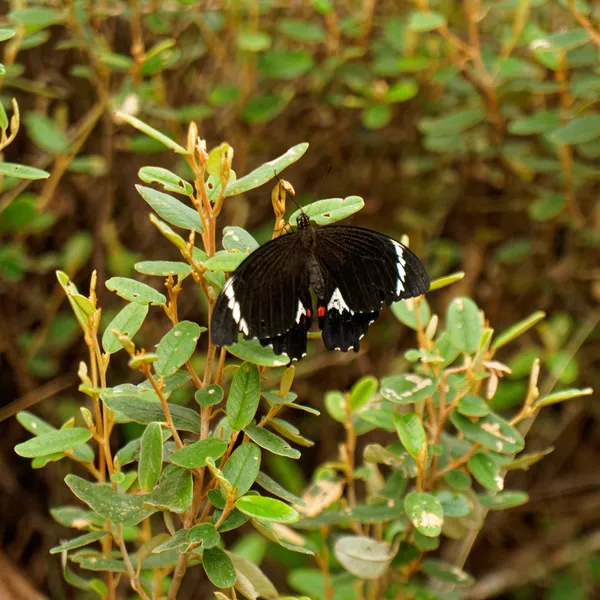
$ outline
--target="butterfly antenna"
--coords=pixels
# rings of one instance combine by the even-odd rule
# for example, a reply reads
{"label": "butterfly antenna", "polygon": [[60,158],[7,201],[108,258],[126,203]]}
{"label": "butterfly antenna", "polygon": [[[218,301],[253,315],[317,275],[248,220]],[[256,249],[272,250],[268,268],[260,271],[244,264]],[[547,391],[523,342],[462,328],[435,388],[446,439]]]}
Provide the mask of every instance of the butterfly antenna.
{"label": "butterfly antenna", "polygon": [[317,199],[319,194],[322,189],[324,184],[327,179],[328,176],[332,169],[331,165],[320,183],[318,187],[314,196],[313,201],[314,203]]}

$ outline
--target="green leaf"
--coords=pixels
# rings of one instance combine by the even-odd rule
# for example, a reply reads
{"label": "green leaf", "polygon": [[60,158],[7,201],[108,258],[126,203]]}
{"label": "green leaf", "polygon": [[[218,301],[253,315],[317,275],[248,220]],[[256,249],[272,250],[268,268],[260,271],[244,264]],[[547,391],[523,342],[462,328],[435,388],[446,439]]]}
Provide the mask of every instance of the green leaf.
{"label": "green leaf", "polygon": [[16,414],[17,421],[29,432],[37,436],[55,431],[57,429],[32,413],[26,411],[22,411]]}
{"label": "green leaf", "polygon": [[291,39],[301,42],[312,44],[317,44],[326,40],[327,35],[324,29],[321,25],[300,19],[292,19],[280,18],[277,22],[277,27],[279,31]]}
{"label": "green leaf", "polygon": [[114,523],[121,523],[125,525],[135,525],[154,513],[155,509],[143,508],[144,500],[141,496],[129,495],[115,492],[109,484],[91,483],[74,475],[67,475],[65,481],[73,493],[84,502],[98,514]]}
{"label": "green leaf", "polygon": [[442,506],[445,517],[459,517],[457,518],[468,516],[473,510],[473,506],[471,501],[466,496],[446,490],[442,490],[435,493]]}
{"label": "green leaf", "polygon": [[460,490],[465,490],[470,489],[472,485],[472,481],[470,475],[464,471],[458,469],[454,469],[444,474],[444,478],[447,484],[455,489]]}
{"label": "green leaf", "polygon": [[262,427],[257,427],[253,422],[244,428],[244,432],[250,437],[250,439],[263,448],[274,454],[294,459],[299,459],[302,455],[299,451],[291,447],[285,440]]}
{"label": "green leaf", "polygon": [[245,362],[239,368],[232,381],[226,405],[226,413],[231,427],[236,430],[242,430],[252,421],[257,410],[260,399],[260,378],[257,365]]}
{"label": "green leaf", "polygon": [[41,113],[33,112],[28,112],[24,120],[25,124],[29,136],[36,145],[42,150],[51,154],[65,154],[69,149],[69,142],[63,132],[59,129],[51,118]]}
{"label": "green leaf", "polygon": [[261,452],[259,447],[251,443],[243,443],[234,451],[225,465],[223,472],[226,479],[237,489],[236,498],[243,496],[250,488],[254,482],[260,470],[261,456]]}
{"label": "green leaf", "polygon": [[396,404],[404,405],[419,402],[425,398],[433,395],[436,389],[436,386],[431,379],[410,374],[410,375],[393,376],[384,378],[381,383],[380,393],[383,398]]}
{"label": "green leaf", "polygon": [[432,280],[430,284],[430,291],[432,291],[446,287],[454,283],[463,279],[465,275],[465,273],[461,271],[450,274],[450,275],[442,277]]}
{"label": "green leaf", "polygon": [[390,106],[386,104],[371,104],[363,109],[361,120],[363,126],[367,129],[375,130],[384,128],[386,126],[391,122],[393,114]]}
{"label": "green leaf", "polygon": [[386,573],[395,554],[389,543],[380,541],[364,536],[349,535],[338,538],[334,546],[334,554],[343,567],[351,574],[361,579],[371,580],[380,578]]}
{"label": "green leaf", "polygon": [[[165,419],[161,404],[157,402],[148,401],[136,396],[128,396],[112,397],[102,394],[101,396],[107,407],[114,411],[119,412],[135,422],[147,425],[153,422],[164,422]],[[175,426],[178,430],[189,431],[193,433],[199,434],[200,430],[200,418],[197,412],[187,408],[174,404],[169,403],[168,406]]]}
{"label": "green leaf", "polygon": [[190,359],[194,352],[200,335],[206,328],[200,326],[196,323],[189,321],[181,321],[170,330],[161,340],[156,349],[156,353],[160,359],[154,364],[156,373],[162,376],[172,375],[183,365]]}
{"label": "green leaf", "polygon": [[537,409],[561,402],[593,394],[594,389],[590,388],[579,389],[571,388],[552,393],[537,400],[534,406]]}
{"label": "green leaf", "polygon": [[590,34],[585,28],[569,28],[569,30],[556,32],[548,35],[546,39],[547,41],[553,49],[567,50],[571,50],[590,41]]}
{"label": "green leaf", "polygon": [[242,115],[243,120],[250,124],[263,124],[271,121],[284,110],[294,96],[294,91],[286,89],[279,93],[266,94],[254,97],[248,101],[243,110]]}
{"label": "green leaf", "polygon": [[27,441],[15,446],[15,451],[19,456],[30,458],[39,457],[72,449],[86,442],[92,437],[92,433],[88,429],[79,427],[72,427],[74,428],[62,429],[42,434]]}
{"label": "green leaf", "polygon": [[260,52],[268,49],[271,45],[271,37],[268,33],[261,31],[255,31],[243,30],[238,34],[237,41],[237,45],[239,49],[249,52]]}
{"label": "green leaf", "polygon": [[393,419],[399,438],[402,444],[413,458],[418,458],[426,447],[426,436],[425,431],[421,422],[417,415],[413,413],[405,413],[403,414],[394,414]]}
{"label": "green leaf", "polygon": [[421,298],[417,301],[414,297],[409,299],[393,303],[391,307],[393,314],[405,325],[415,330],[418,330],[417,317],[417,305],[419,308],[418,316],[421,328],[425,328],[429,322],[431,315],[429,304],[425,298]]}
{"label": "green leaf", "polygon": [[0,30],[0,42],[3,41],[10,39],[15,36],[16,32],[16,30],[12,28],[5,27],[1,27]]}
{"label": "green leaf", "polygon": [[241,194],[261,186],[274,178],[286,168],[301,158],[309,147],[308,143],[301,143],[291,148],[284,154],[264,164],[247,175],[235,181],[228,184],[225,191],[225,196],[231,196]]}
{"label": "green leaf", "polygon": [[223,388],[217,384],[212,384],[196,391],[194,396],[197,403],[201,406],[208,407],[218,404],[222,401],[224,394]]}
{"label": "green leaf", "polygon": [[166,304],[166,300],[165,296],[150,286],[128,278],[120,277],[111,277],[105,284],[107,288],[126,300],[140,304],[162,305]]}
{"label": "green leaf", "polygon": [[447,325],[450,338],[453,346],[460,351],[469,354],[476,352],[479,348],[480,341],[483,331],[483,320],[480,312],[477,306],[470,298],[465,297],[461,297],[453,300],[448,309],[447,316]]}
{"label": "green leaf", "polygon": [[123,561],[111,558],[106,558],[99,555],[88,556],[78,555],[71,558],[71,560],[79,565],[83,569],[95,571],[104,571],[120,573],[127,573],[127,567]]}
{"label": "green leaf", "polygon": [[305,206],[302,210],[298,209],[289,217],[289,223],[295,225],[299,216],[303,212],[309,215],[311,221],[319,225],[326,225],[344,219],[360,210],[364,207],[364,200],[358,196],[351,196],[344,198],[335,198],[320,200]]}
{"label": "green leaf", "polygon": [[147,166],[141,168],[138,173],[139,178],[146,183],[160,183],[165,191],[183,194],[189,196],[193,195],[193,189],[192,185],[175,174],[168,170],[160,167],[151,167]]}
{"label": "green leaf", "polygon": [[220,106],[226,106],[235,103],[241,96],[240,88],[236,85],[226,85],[218,85],[212,88],[208,95],[208,102],[213,105]]}
{"label": "green leaf", "polygon": [[457,412],[453,412],[450,418],[452,422],[457,428],[468,440],[479,443],[486,448],[498,453],[505,454],[515,454],[521,451],[524,446],[524,440],[520,433],[506,421],[497,415],[492,413],[474,423],[468,418],[461,415]]}
{"label": "green leaf", "polygon": [[56,554],[82,547],[99,540],[109,534],[105,531],[95,531],[97,532],[92,532],[76,537],[50,549],[49,554]]}
{"label": "green leaf", "polygon": [[244,254],[249,254],[260,246],[258,243],[247,231],[240,227],[230,226],[226,226],[223,230],[223,246],[228,252],[237,251]]}
{"label": "green leaf", "polygon": [[236,508],[241,512],[251,517],[263,520],[280,523],[291,523],[296,522],[299,518],[299,513],[295,510],[283,502],[276,499],[253,495],[248,495],[240,498],[236,501]]}
{"label": "green leaf", "polygon": [[216,547],[220,540],[220,535],[214,526],[209,523],[202,523],[197,525],[196,525],[189,530],[187,534],[187,540],[191,543],[197,544],[201,543],[204,549]]}
{"label": "green leaf", "polygon": [[243,361],[248,361],[257,365],[271,367],[276,367],[288,365],[290,361],[289,357],[284,354],[278,355],[274,354],[272,349],[268,347],[263,347],[258,340],[243,340],[227,347],[227,351]]}
{"label": "green leaf", "polygon": [[159,423],[150,423],[146,428],[141,438],[138,469],[138,480],[141,488],[146,491],[151,491],[157,483],[160,477],[162,469],[163,451],[163,445],[162,428]]}
{"label": "green leaf", "polygon": [[486,111],[482,108],[470,108],[466,109],[458,110],[437,118],[427,117],[421,118],[418,123],[418,127],[421,132],[431,136],[453,136],[461,133],[484,121],[486,117]]}
{"label": "green leaf", "polygon": [[296,79],[310,70],[313,66],[313,60],[310,54],[303,50],[294,51],[282,50],[272,50],[260,55],[258,62],[258,69],[268,76],[279,79]]}
{"label": "green leaf", "polygon": [[170,456],[170,460],[175,464],[188,469],[193,469],[206,466],[206,458],[209,457],[215,461],[223,455],[227,448],[227,443],[217,438],[208,438],[188,445],[174,452]]}
{"label": "green leaf", "polygon": [[[233,486],[230,482],[224,475],[222,471],[216,467],[215,462],[211,457],[207,457],[205,460],[210,472],[214,479],[218,481],[221,491],[222,497],[229,496],[233,493]],[[212,499],[211,504],[216,505]]]}
{"label": "green leaf", "polygon": [[170,465],[166,468],[157,488],[153,491],[151,495],[143,497],[145,504],[163,510],[168,510],[180,514],[184,512],[191,506],[193,491],[193,480],[191,471],[177,466]]}
{"label": "green leaf", "polygon": [[60,17],[61,13],[55,8],[45,7],[38,7],[24,8],[10,11],[9,15],[11,22],[22,24],[29,30],[42,29],[60,21]]}
{"label": "green leaf", "polygon": [[555,129],[561,125],[561,121],[560,114],[554,109],[549,111],[535,111],[532,115],[525,117],[516,119],[510,123],[508,129],[511,134],[516,135],[531,135],[547,133]]}
{"label": "green leaf", "polygon": [[204,550],[202,557],[203,566],[209,580],[218,588],[229,588],[235,585],[237,578],[235,569],[231,560],[225,551],[217,547]]}
{"label": "green leaf", "polygon": [[580,144],[592,141],[600,137],[600,115],[592,114],[579,117],[575,117],[570,120],[568,124],[558,128],[548,136],[552,142],[560,144]]}
{"label": "green leaf", "polygon": [[469,458],[468,463],[469,470],[475,479],[486,489],[493,491],[499,491],[503,489],[504,485],[504,481],[500,471],[500,467],[497,462],[492,459],[487,453],[482,452],[478,452]]}
{"label": "green leaf", "polygon": [[304,506],[307,504],[301,498],[288,491],[277,482],[262,472],[259,472],[256,478],[256,482],[258,485],[272,494],[290,503],[300,506]]}
{"label": "green leaf", "polygon": [[491,510],[503,510],[523,505],[527,503],[529,499],[528,494],[523,491],[506,491],[491,495],[478,494],[477,497],[480,503],[485,507]]}
{"label": "green leaf", "polygon": [[111,354],[117,352],[123,348],[117,337],[114,335],[113,330],[116,330],[132,339],[143,323],[148,313],[148,304],[142,304],[135,302],[131,302],[122,309],[115,317],[106,328],[102,337],[102,346],[105,352]]}
{"label": "green leaf", "polygon": [[491,348],[495,351],[504,346],[523,334],[528,330],[536,325],[547,316],[544,311],[537,311],[525,319],[512,326],[497,336],[492,343]]}
{"label": "green leaf", "polygon": [[403,102],[413,98],[418,94],[418,83],[413,79],[404,79],[406,80],[401,80],[389,86],[388,90],[386,91],[385,98],[386,102],[390,102],[394,103],[399,102]]}
{"label": "green leaf", "polygon": [[140,131],[159,142],[166,147],[179,154],[188,155],[188,151],[165,135],[133,116],[119,111],[117,111],[116,115]]}
{"label": "green leaf", "polygon": [[436,537],[440,535],[443,523],[443,509],[439,500],[434,496],[428,493],[411,492],[405,497],[404,504],[405,510],[408,517],[418,531],[423,535],[429,537]]}
{"label": "green leaf", "polygon": [[33,180],[46,179],[51,175],[47,171],[15,163],[5,162],[0,162],[0,175],[5,176],[14,177],[20,179],[26,179]]}
{"label": "green leaf", "polygon": [[360,410],[365,407],[374,395],[376,394],[379,384],[378,380],[373,376],[364,376],[353,385],[351,389],[349,402],[351,410],[355,412]]}
{"label": "green leaf", "polygon": [[446,17],[441,13],[434,11],[414,11],[410,13],[407,26],[410,31],[417,32],[426,32],[434,30],[447,24]]}
{"label": "green leaf", "polygon": [[544,193],[531,204],[528,208],[528,213],[531,219],[542,222],[551,220],[564,212],[566,205],[566,200],[564,194],[560,193]]}
{"label": "green leaf", "polygon": [[428,558],[421,561],[421,570],[428,575],[442,580],[442,581],[465,586],[471,585],[476,581],[468,573],[456,566],[449,563],[446,563],[438,559]]}
{"label": "green leaf", "polygon": [[[260,563],[260,557],[247,557],[231,552],[227,552],[236,570],[238,578],[237,584],[239,592],[244,594],[244,589],[241,585],[242,581],[250,583],[252,590],[246,590],[252,593],[246,596],[251,597],[257,593],[262,598],[278,598],[279,595],[275,587],[272,583],[255,563]],[[261,543],[266,542],[263,537],[253,534]]]}
{"label": "green leaf", "polygon": [[210,271],[216,271],[231,272],[235,271],[240,264],[244,261],[247,255],[239,252],[234,252],[219,251],[215,255],[204,262],[206,269]]}
{"label": "green leaf", "polygon": [[198,212],[183,203],[172,196],[145,186],[137,185],[136,183],[136,188],[142,197],[160,217],[172,225],[199,233],[203,233],[204,230]]}
{"label": "green leaf", "polygon": [[193,270],[189,264],[177,261],[143,261],[135,264],[134,267],[136,271],[144,275],[168,277],[169,276],[177,277],[181,280],[190,275]]}
{"label": "green leaf", "polygon": [[502,468],[507,471],[520,469],[521,470],[528,470],[530,466],[537,463],[543,458],[554,451],[555,448],[552,446],[544,450],[537,452],[521,454],[514,459],[507,462],[502,462]]}
{"label": "green leaf", "polygon": [[468,394],[459,399],[457,409],[463,415],[471,417],[482,417],[487,415],[492,411],[485,400],[473,394]]}
{"label": "green leaf", "polygon": [[[180,236],[171,229],[169,225],[157,218],[154,214],[150,214],[149,218],[152,224],[154,224],[163,236],[167,239],[176,247],[180,250],[184,250],[187,246],[187,242]],[[199,250],[198,248],[193,250]]]}

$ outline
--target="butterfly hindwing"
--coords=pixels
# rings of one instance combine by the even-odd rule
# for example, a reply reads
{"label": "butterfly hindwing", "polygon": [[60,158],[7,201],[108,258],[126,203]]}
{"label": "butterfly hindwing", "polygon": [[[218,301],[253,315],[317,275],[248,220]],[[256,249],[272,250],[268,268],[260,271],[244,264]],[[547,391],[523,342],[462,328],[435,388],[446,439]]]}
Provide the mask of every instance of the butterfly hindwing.
{"label": "butterfly hindwing", "polygon": [[310,324],[312,312],[307,265],[299,249],[300,239],[293,233],[275,239],[257,249],[246,258],[229,278],[215,304],[211,325],[211,336],[214,343],[221,346],[230,345],[237,341],[238,333],[242,333],[246,339],[258,338],[263,345],[273,345],[275,353],[287,353],[291,358],[300,358],[306,347],[306,335]]}
{"label": "butterfly hindwing", "polygon": [[384,303],[388,305],[396,301],[421,295],[429,289],[429,279],[421,262],[406,246],[376,231],[352,226],[327,226],[316,229],[317,242],[315,246],[315,253],[321,268],[325,293],[319,300],[318,315],[324,343],[328,349],[353,350],[358,351],[360,342],[371,323],[378,317],[380,309]]}

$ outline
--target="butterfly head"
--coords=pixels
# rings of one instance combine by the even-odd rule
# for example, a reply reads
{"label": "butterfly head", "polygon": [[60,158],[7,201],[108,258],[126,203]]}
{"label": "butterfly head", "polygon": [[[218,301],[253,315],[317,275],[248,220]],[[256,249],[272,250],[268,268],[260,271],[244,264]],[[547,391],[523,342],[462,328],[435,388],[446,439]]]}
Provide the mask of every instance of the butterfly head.
{"label": "butterfly head", "polygon": [[301,212],[297,219],[297,228],[300,230],[310,229],[310,220],[307,214],[303,212]]}

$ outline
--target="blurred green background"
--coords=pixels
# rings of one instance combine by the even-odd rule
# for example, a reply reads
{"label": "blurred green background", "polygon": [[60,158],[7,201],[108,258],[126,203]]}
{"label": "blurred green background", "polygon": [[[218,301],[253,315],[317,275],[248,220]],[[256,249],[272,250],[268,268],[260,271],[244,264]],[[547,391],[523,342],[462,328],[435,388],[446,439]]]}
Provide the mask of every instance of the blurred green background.
{"label": "blurred green background", "polygon": [[[26,2],[17,0],[0,5],[0,98],[10,117],[12,97],[20,107],[21,129],[2,159],[45,169],[52,175],[40,183],[3,176],[0,180],[0,403],[39,401],[34,410],[56,426],[78,412],[76,372],[85,347],[53,272],[60,267],[84,290],[94,268],[101,282],[113,275],[131,276],[136,260],[177,257],[148,220],[148,210],[134,188],[140,166],[157,165],[189,177],[186,162],[113,116],[116,109],[135,115],[184,144],[188,121],[194,120],[211,148],[226,139],[235,150],[233,167],[239,176],[304,140],[311,144],[305,157],[282,175],[295,186],[299,201],[356,194],[365,198],[366,208],[351,221],[399,237],[405,232],[433,278],[461,269],[466,278],[429,299],[441,315],[449,299],[460,294],[472,296],[498,331],[540,308],[549,318],[501,356],[520,379],[538,354],[543,359],[543,387],[574,384],[599,388],[600,210],[600,4],[583,0],[414,0],[211,1],[114,0]],[[510,486],[528,490],[531,502],[517,509],[490,516],[465,565],[480,581],[483,597],[521,600],[598,598],[600,587],[600,440],[595,396],[544,411],[527,440],[531,450],[555,446],[555,452],[525,473],[511,474]],[[27,434],[14,420],[4,421],[0,459],[0,586],[11,580],[15,598],[35,598],[33,588],[50,598],[81,598],[63,582],[58,559],[46,553],[65,532],[48,514],[49,507],[69,501],[63,462],[35,472],[12,450]],[[401,367],[413,335],[386,312],[374,327],[361,355],[325,354],[316,343],[298,369],[296,392],[319,407],[326,389],[345,389],[364,373],[380,375]],[[290,489],[300,490],[318,464],[334,455],[343,431],[324,415],[299,419],[299,429],[320,442],[304,454],[299,468],[279,467]],[[261,241],[269,240],[273,223],[269,186],[226,203],[220,223],[244,226]],[[526,384],[506,377],[493,400],[496,409],[509,410],[521,401]],[[181,298],[180,317],[206,321],[200,296],[189,292]],[[98,287],[107,322],[116,310],[107,289]],[[198,583],[190,575],[181,596],[190,597]],[[272,574],[283,567],[270,556],[264,569]],[[141,339],[156,339],[149,321]]]}

